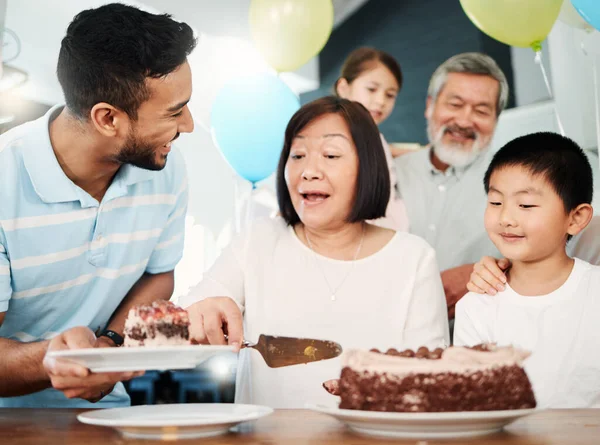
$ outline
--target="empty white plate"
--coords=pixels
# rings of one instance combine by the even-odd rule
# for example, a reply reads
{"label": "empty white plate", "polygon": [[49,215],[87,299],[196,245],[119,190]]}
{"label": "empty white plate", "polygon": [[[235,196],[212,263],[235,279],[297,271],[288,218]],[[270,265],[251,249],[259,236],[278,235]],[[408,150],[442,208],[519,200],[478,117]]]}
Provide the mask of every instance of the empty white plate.
{"label": "empty white plate", "polygon": [[161,371],[175,369],[189,369],[194,368],[206,360],[218,354],[235,351],[233,346],[187,345],[180,346],[140,347],[97,348],[57,351],[48,352],[49,357],[65,359],[89,368],[93,372],[119,372],[151,370]]}
{"label": "empty white plate", "polygon": [[541,410],[532,409],[497,411],[426,413],[401,413],[349,410],[342,409],[320,405],[308,405],[309,409],[332,416],[347,425],[349,429],[358,433],[373,436],[399,438],[431,439],[442,438],[456,438],[476,436],[494,433],[499,431],[505,426],[517,419]]}
{"label": "empty white plate", "polygon": [[124,436],[129,438],[169,440],[198,438],[215,436],[227,433],[231,428],[241,423],[255,420],[274,412],[271,408],[263,406],[235,404],[168,404],[166,405],[149,405],[88,411],[81,414],[77,417],[80,422],[88,424],[115,428]]}

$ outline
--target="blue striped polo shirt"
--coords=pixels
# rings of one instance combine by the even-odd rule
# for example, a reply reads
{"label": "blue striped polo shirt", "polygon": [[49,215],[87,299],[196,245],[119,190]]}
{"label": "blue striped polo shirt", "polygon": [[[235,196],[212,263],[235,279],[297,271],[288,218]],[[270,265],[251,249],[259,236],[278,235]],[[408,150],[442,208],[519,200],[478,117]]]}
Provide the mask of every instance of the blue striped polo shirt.
{"label": "blue striped polo shirt", "polygon": [[[152,171],[126,165],[120,168],[100,203],[68,178],[57,161],[49,138],[49,124],[63,108],[57,105],[43,117],[15,128],[0,136],[0,312],[5,312],[5,318],[0,330],[0,337],[26,342],[48,339],[74,326],[86,326],[96,332],[105,327],[109,319],[131,288],[144,273],[156,274],[173,270],[182,256],[188,194],[186,170],[181,154],[173,148],[163,171]],[[0,407],[107,407],[129,405],[129,399],[122,384],[118,384],[112,393],[95,405],[80,399],[67,399],[61,392],[51,389],[21,397],[0,398]]]}

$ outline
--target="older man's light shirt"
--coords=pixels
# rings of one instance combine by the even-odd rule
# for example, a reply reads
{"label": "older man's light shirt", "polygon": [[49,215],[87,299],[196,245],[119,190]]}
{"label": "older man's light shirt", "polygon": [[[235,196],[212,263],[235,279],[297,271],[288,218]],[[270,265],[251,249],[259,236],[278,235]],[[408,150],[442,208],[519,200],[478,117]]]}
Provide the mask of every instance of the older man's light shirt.
{"label": "older man's light shirt", "polygon": [[397,173],[400,194],[405,203],[409,219],[410,232],[422,237],[435,249],[440,269],[444,270],[478,261],[484,255],[499,256],[498,252],[486,233],[483,217],[487,202],[483,181],[485,173],[493,155],[489,152],[484,153],[469,166],[463,168],[449,167],[444,173],[433,166],[430,159],[430,150],[422,150],[418,152],[404,155],[396,159]]}

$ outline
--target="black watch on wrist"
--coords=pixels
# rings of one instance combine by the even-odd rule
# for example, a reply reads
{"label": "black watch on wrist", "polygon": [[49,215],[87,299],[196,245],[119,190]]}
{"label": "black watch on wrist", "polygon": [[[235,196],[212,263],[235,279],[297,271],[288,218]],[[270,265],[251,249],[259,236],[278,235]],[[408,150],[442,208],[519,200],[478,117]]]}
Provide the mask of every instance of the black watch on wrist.
{"label": "black watch on wrist", "polygon": [[117,347],[119,347],[123,345],[124,341],[123,337],[121,335],[114,331],[110,330],[103,330],[98,337],[104,336],[107,337],[113,341]]}

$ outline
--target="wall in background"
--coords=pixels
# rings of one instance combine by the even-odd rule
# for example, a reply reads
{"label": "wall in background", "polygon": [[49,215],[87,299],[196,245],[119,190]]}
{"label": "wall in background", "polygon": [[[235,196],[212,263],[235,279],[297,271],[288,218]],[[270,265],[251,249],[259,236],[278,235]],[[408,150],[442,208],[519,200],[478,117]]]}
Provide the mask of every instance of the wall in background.
{"label": "wall in background", "polygon": [[2,59],[3,37],[3,33],[2,31],[4,27],[4,24],[6,12],[7,0],[0,0],[0,79],[2,76]]}
{"label": "wall in background", "polygon": [[[549,100],[550,96],[545,85],[540,67],[535,61],[535,53],[531,48],[510,47],[513,70],[513,83],[511,87],[514,92],[515,102],[516,107],[524,106],[544,101]],[[552,83],[552,72],[550,68],[550,52],[547,40],[542,47],[542,61],[546,70],[550,82]]]}
{"label": "wall in background", "polygon": [[[573,139],[585,148],[598,148],[596,129],[597,116],[595,109],[594,78],[594,60],[600,68],[600,42],[589,41],[589,48],[592,52],[586,56],[582,50],[582,43],[586,41],[588,37],[584,31],[570,27],[558,21],[553,28],[548,38],[551,68],[556,108],[562,121],[566,135]],[[596,81],[600,86],[600,69],[596,74]],[[597,30],[594,34],[600,36]]]}

